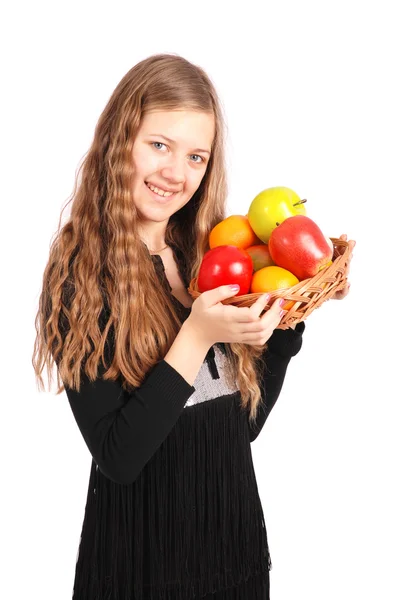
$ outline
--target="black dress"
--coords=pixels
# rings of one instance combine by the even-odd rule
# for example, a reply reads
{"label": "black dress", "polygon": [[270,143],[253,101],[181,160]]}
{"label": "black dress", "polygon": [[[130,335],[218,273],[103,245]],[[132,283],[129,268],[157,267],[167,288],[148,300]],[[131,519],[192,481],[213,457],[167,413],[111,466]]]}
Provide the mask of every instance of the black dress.
{"label": "black dress", "polygon": [[[73,600],[243,600],[267,600],[269,596],[269,574],[271,563],[264,518],[253,465],[251,447],[280,393],[289,361],[301,348],[304,326],[302,322],[295,330],[276,330],[270,340],[261,390],[263,401],[255,429],[250,427],[247,414],[242,407],[237,382],[226,377],[226,355],[224,343],[212,345],[192,387],[164,360],[157,364],[140,387],[131,394],[101,379],[85,384],[79,393],[66,387],[66,393],[75,417],[92,457],[89,485],[75,574]],[[152,259],[162,284],[169,287],[161,258],[155,254]],[[185,284],[189,286],[182,253],[174,247],[175,257]],[[178,311],[184,320],[191,312],[175,299]],[[152,411],[161,417],[157,421]]]}

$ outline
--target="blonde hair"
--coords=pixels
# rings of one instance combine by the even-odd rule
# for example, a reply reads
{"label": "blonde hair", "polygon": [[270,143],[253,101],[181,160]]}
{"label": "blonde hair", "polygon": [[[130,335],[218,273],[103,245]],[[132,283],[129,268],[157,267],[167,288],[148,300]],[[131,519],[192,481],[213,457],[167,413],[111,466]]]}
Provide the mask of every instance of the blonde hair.
{"label": "blonde hair", "polygon": [[[90,380],[97,378],[100,356],[104,364],[103,378],[115,380],[120,376],[124,390],[140,386],[149,370],[166,355],[181,326],[168,291],[154,284],[155,272],[153,262],[138,233],[138,215],[134,206],[131,181],[133,176],[132,155],[133,144],[143,116],[148,111],[177,109],[201,111],[214,115],[215,133],[210,160],[200,186],[189,202],[170,218],[165,235],[166,243],[174,243],[181,248],[190,264],[191,278],[195,277],[208,246],[208,237],[212,228],[226,217],[227,184],[224,148],[225,124],[217,93],[210,79],[201,68],[174,54],[156,54],[138,63],[123,77],[111,96],[97,123],[93,141],[78,171],[72,195],[67,203],[72,202],[70,219],[61,227],[61,217],[56,235],[50,246],[49,258],[44,271],[38,311],[35,319],[36,337],[32,361],[40,391],[44,390],[41,373],[46,364],[49,389],[52,381],[52,366],[57,363],[57,395],[64,390],[63,382],[72,389],[79,390],[83,365]],[[243,344],[226,344],[231,376],[236,378],[244,409],[249,409],[250,421],[254,420],[261,397],[260,386],[262,348]],[[107,353],[110,327],[114,327],[114,352]],[[105,315],[103,332],[99,327],[100,316]]]}

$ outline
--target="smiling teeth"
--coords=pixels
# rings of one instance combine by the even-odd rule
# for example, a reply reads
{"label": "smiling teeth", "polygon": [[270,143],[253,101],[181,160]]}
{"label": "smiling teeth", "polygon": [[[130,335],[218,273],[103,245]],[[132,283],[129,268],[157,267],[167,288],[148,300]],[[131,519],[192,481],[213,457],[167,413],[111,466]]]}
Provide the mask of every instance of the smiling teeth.
{"label": "smiling teeth", "polygon": [[167,197],[173,195],[173,192],[169,192],[161,190],[158,188],[148,183],[146,185],[153,191],[159,195],[165,197]]}

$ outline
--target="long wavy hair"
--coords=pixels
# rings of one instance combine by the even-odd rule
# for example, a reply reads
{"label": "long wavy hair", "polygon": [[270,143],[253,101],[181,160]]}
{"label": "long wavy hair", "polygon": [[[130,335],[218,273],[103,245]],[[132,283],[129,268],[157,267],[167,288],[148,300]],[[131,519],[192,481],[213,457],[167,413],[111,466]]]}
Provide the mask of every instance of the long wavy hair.
{"label": "long wavy hair", "polygon": [[[76,174],[74,188],[66,206],[72,201],[70,219],[61,226],[62,210],[57,233],[50,245],[49,259],[44,271],[38,311],[35,320],[36,336],[32,361],[39,390],[44,391],[42,371],[46,364],[50,391],[53,365],[57,363],[57,394],[65,390],[63,383],[79,392],[82,368],[91,381],[98,377],[98,365],[102,357],[102,378],[114,380],[120,377],[125,390],[140,386],[149,370],[166,355],[181,326],[171,296],[163,286],[155,285],[155,268],[147,247],[140,238],[138,226],[139,218],[133,200],[131,183],[133,175],[132,154],[133,144],[143,116],[147,111],[178,109],[201,111],[214,115],[215,133],[210,160],[200,186],[187,204],[169,218],[165,237],[166,243],[174,243],[184,252],[190,266],[191,278],[196,277],[205,252],[209,249],[208,236],[213,227],[226,217],[227,182],[224,145],[226,128],[217,93],[210,79],[202,69],[176,54],[156,54],[138,63],[124,76],[112,94],[96,125],[93,141]],[[236,343],[226,344],[230,376],[236,380],[244,409],[248,409],[250,421],[254,421],[261,398],[260,384],[262,347]],[[114,327],[113,351],[107,352],[109,331]],[[99,328],[99,320],[103,314],[104,327]]]}

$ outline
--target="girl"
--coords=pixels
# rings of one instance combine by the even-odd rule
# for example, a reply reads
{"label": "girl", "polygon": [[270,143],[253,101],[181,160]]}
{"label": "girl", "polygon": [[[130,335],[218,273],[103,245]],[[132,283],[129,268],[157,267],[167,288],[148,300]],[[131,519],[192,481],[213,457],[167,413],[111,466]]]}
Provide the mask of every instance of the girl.
{"label": "girl", "polygon": [[271,565],[264,518],[254,473],[250,443],[256,439],[280,393],[288,364],[301,348],[304,322],[286,330],[276,329],[282,316],[278,301],[261,317],[266,301],[262,296],[249,309],[223,305],[221,301],[237,293],[227,285],[204,293],[193,302],[187,290],[207,250],[209,231],[226,216],[226,182],[223,115],[215,89],[203,70],[175,54],[154,55],[133,67],[116,87],[97,124],[93,142],[79,171],[81,178],[75,184],[70,218],[52,243],[36,317],[35,370],[43,391],[42,370],[57,364],[58,395],[64,388],[76,421],[92,457],[86,505],[76,565],[73,600],[211,599],[269,599],[269,572]]}

